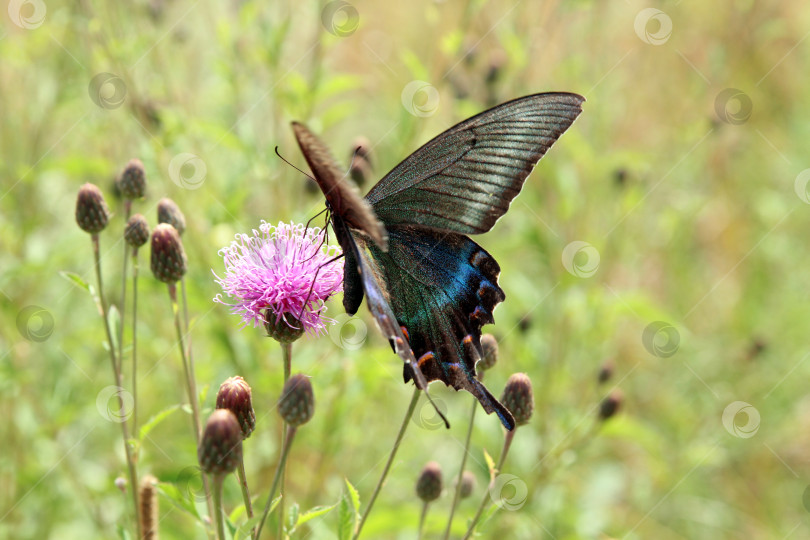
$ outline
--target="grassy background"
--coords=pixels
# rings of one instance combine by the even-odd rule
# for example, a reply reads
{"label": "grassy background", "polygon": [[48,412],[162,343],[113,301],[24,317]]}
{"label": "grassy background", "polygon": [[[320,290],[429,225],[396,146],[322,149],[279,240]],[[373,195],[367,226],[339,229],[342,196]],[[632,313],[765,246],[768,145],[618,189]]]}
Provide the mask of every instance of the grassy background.
{"label": "grassy background", "polygon": [[[154,224],[156,201],[169,195],[186,211],[189,294],[198,382],[209,410],[220,381],[239,373],[252,384],[259,429],[244,445],[252,490],[264,499],[278,455],[279,420],[273,409],[282,381],[280,348],[210,300],[218,291],[210,270],[222,270],[217,250],[264,219],[305,221],[322,207],[322,196],[272,153],[275,145],[290,162],[304,166],[287,123],[306,120],[347,166],[355,135],[372,141],[377,178],[433,135],[496,102],[538,91],[567,90],[587,96],[584,113],[530,177],[523,192],[491,233],[475,239],[499,259],[506,298],[489,330],[501,339],[501,361],[485,380],[497,396],[511,372],[525,371],[534,381],[536,413],[530,425],[519,429],[506,467],[528,490],[520,510],[501,510],[481,528],[487,538],[802,538],[808,534],[808,402],[806,238],[810,225],[807,185],[808,91],[810,9],[802,2],[653,3],[666,13],[644,25],[641,2],[436,2],[388,3],[353,0],[360,26],[346,37],[328,32],[319,2],[59,2],[48,0],[21,7],[27,21],[4,14],[0,34],[0,291],[0,440],[0,536],[22,538],[111,538],[127,523],[129,507],[113,481],[125,471],[119,427],[105,419],[96,397],[112,383],[100,320],[88,295],[58,275],[64,269],[93,281],[90,239],[74,223],[75,193],[84,181],[98,183],[117,215],[101,238],[108,297],[116,303],[120,295],[122,205],[113,195],[113,179],[132,156],[145,162],[149,196],[134,206]],[[369,340],[358,351],[339,347],[328,337],[297,342],[293,369],[312,376],[319,408],[313,420],[300,431],[288,468],[289,499],[305,507],[338,501],[347,477],[367,502],[409,398],[400,367],[362,307]],[[414,538],[420,505],[413,492],[418,470],[430,459],[442,464],[448,485],[457,472],[471,397],[435,386],[432,392],[447,405],[452,430],[425,428],[430,409],[418,409],[423,426],[411,426],[384,491],[364,531],[367,538]],[[145,271],[141,289],[139,401],[143,420],[185,399],[165,288]],[[185,492],[197,491],[196,454],[185,413],[173,413],[142,442],[140,469]],[[496,419],[478,414],[468,464],[479,480],[475,495],[458,509],[453,536],[460,537],[488,480],[482,449],[497,457],[503,433]],[[599,254],[598,270],[588,278],[566,272],[562,252],[573,241],[587,241]],[[193,517],[161,499],[163,538],[205,537]],[[206,173],[194,190],[172,181],[169,164],[181,152],[197,155]],[[596,406],[615,385],[626,397],[621,414],[599,430],[593,428]],[[439,101],[414,96],[432,115],[415,117],[403,104],[402,91],[414,79],[429,82]],[[440,538],[452,496],[447,490],[427,518],[426,536]],[[336,538],[335,511],[296,532],[299,538]],[[659,333],[653,343],[675,354],[653,354],[643,341],[644,330],[657,320],[668,324],[677,344]],[[721,418],[734,401],[748,402],[760,416],[732,415],[728,430]],[[598,388],[595,375],[608,357],[615,362],[615,378]],[[126,95],[107,85],[94,94],[90,81],[113,74]],[[229,510],[241,504],[236,483],[229,479],[225,498]],[[732,433],[750,419],[759,430],[747,439]],[[44,309],[32,319],[27,305]],[[592,263],[581,253],[572,263]],[[34,329],[46,339],[25,338]]]}

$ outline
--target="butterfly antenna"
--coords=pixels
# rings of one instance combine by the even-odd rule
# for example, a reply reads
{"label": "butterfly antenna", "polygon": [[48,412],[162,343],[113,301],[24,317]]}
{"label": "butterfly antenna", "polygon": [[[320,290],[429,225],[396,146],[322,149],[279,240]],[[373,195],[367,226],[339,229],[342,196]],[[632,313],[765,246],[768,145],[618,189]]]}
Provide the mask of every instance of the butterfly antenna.
{"label": "butterfly antenna", "polygon": [[344,257],[343,252],[341,254],[326,262],[321,265],[317,268],[305,301],[302,306],[302,308],[298,315],[298,320],[301,320],[303,313],[307,306],[313,290],[320,269]]}
{"label": "butterfly antenna", "polygon": [[294,165],[280,154],[278,145],[275,148],[275,154],[286,163],[290,166],[309,178],[314,181],[316,181],[309,173],[305,172],[296,166]]}

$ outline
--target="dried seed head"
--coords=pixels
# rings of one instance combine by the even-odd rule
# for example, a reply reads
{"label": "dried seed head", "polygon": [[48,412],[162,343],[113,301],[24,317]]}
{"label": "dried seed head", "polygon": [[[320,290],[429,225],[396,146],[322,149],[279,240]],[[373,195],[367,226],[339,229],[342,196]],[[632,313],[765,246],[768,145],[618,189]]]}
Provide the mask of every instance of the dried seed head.
{"label": "dried seed head", "polygon": [[512,414],[517,425],[522,425],[528,423],[532,415],[534,407],[532,386],[530,378],[524,373],[517,373],[510,376],[505,387],[501,401]]}
{"label": "dried seed head", "polygon": [[416,484],[416,492],[418,497],[424,502],[430,502],[435,500],[441,495],[443,484],[441,467],[437,462],[431,461],[426,464],[422,470]]}
{"label": "dried seed head", "polygon": [[305,330],[304,326],[296,317],[289,313],[284,313],[278,316],[274,313],[272,309],[265,310],[265,326],[268,336],[281,343],[291,343],[299,339],[304,334]]}
{"label": "dried seed head", "polygon": [[217,409],[212,413],[207,422],[198,451],[198,460],[203,471],[210,474],[226,474],[235,470],[242,458],[242,431],[236,416],[230,411],[226,409]]}
{"label": "dried seed head", "polygon": [[477,368],[482,371],[490,370],[497,362],[499,352],[498,343],[495,337],[491,334],[487,333],[482,335],[480,341],[483,354],[481,361],[477,364]]}
{"label": "dried seed head", "polygon": [[470,471],[467,470],[462,473],[460,495],[462,499],[470,496],[474,490],[476,486],[476,479],[474,474]]}
{"label": "dried seed head", "polygon": [[290,377],[284,386],[278,407],[279,413],[286,423],[293,427],[297,427],[309,421],[314,414],[315,403],[312,385],[309,378],[302,374],[297,374]]}
{"label": "dried seed head", "polygon": [[623,395],[621,391],[617,389],[615,389],[601,402],[599,410],[599,420],[605,421],[614,416],[620,410],[623,400]]}
{"label": "dried seed head", "polygon": [[165,223],[160,223],[152,233],[151,250],[151,270],[158,280],[165,283],[173,283],[181,279],[186,272],[187,263],[182,243],[178,233],[172,225]]}
{"label": "dried seed head", "polygon": [[158,479],[151,475],[146,475],[142,480],[140,486],[139,502],[140,506],[139,513],[142,535],[143,540],[158,540],[158,498],[157,487]]}
{"label": "dried seed head", "polygon": [[91,234],[96,234],[105,229],[109,221],[110,213],[103,196],[99,188],[93,184],[87,183],[80,188],[77,198],[75,217],[78,224],[81,229]]}
{"label": "dried seed head", "polygon": [[228,379],[222,383],[219,389],[216,400],[216,408],[230,410],[236,417],[242,429],[243,438],[248,438],[255,428],[255,414],[252,405],[251,389],[247,382],[240,376],[236,376]]}
{"label": "dried seed head", "polygon": [[140,160],[132,158],[124,169],[118,182],[122,196],[126,199],[132,200],[144,197],[146,189],[146,176],[144,167]]}
{"label": "dried seed head", "polygon": [[167,223],[172,225],[178,232],[178,234],[182,235],[186,228],[186,221],[184,215],[175,202],[168,198],[162,198],[158,204],[157,211],[158,223]]}
{"label": "dried seed head", "polygon": [[149,226],[144,216],[138,213],[132,215],[125,226],[124,237],[128,245],[135,248],[139,248],[142,246],[149,240],[150,232]]}

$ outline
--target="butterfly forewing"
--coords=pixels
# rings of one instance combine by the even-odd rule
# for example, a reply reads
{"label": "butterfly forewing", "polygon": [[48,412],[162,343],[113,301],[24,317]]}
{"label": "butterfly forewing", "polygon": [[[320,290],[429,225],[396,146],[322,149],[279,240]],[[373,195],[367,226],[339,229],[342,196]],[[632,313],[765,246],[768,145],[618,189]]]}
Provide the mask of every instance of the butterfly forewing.
{"label": "butterfly forewing", "polygon": [[378,218],[387,225],[411,224],[468,234],[487,232],[505,212],[538,161],[581,112],[582,96],[568,93],[547,93],[533,95],[507,102],[458,124],[427,143],[404,160],[370,190],[366,198],[371,203]]}
{"label": "butterfly forewing", "polygon": [[362,198],[357,188],[347,176],[340,169],[326,146],[303,124],[293,122],[292,126],[298,143],[311,169],[315,179],[325,196],[333,212],[342,218],[349,226],[367,233],[381,249],[387,250],[387,236],[385,227],[376,216],[368,202]]}

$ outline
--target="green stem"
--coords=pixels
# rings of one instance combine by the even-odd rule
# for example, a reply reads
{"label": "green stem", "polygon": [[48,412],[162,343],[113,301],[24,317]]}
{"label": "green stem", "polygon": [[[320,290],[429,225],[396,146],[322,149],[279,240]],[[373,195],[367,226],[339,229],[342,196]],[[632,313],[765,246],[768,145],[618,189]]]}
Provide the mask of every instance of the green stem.
{"label": "green stem", "polygon": [[280,482],[281,472],[284,469],[290,448],[292,444],[296,431],[296,427],[290,426],[287,429],[286,438],[286,443],[283,447],[279,463],[276,470],[271,488],[263,513],[262,517],[257,528],[256,539],[259,540],[263,526],[269,513],[276,490],[278,487]]}
{"label": "green stem", "polygon": [[132,423],[134,432],[138,433],[138,425],[137,406],[138,402],[137,387],[137,297],[138,289],[137,289],[139,265],[138,264],[138,248],[135,247],[132,254],[133,258],[133,294],[132,317],[132,383],[133,404]]}
{"label": "green stem", "polygon": [[418,534],[417,539],[420,540],[422,539],[424,522],[427,514],[429,502],[423,502],[422,510],[420,514],[420,518],[418,528]]}
{"label": "green stem", "polygon": [[[470,538],[481,516],[487,505],[488,499],[491,499],[490,490],[492,488],[495,477],[493,476],[491,479],[489,484],[482,497],[479,507],[462,540],[466,540]],[[516,430],[517,432],[517,427],[511,431],[507,431],[505,438],[503,447],[500,458],[496,466],[495,471],[499,473],[503,466]]]}
{"label": "green stem", "polygon": [[104,295],[100,257],[99,238],[97,234],[92,234],[93,251],[98,288],[98,297],[106,334],[115,383],[118,388],[119,415],[127,463],[130,488],[132,496],[137,535],[139,540],[142,536],[139,517],[139,498],[136,466],[133,459],[125,408],[122,396],[123,386],[122,376],[119,362],[117,362],[113,338],[109,323],[108,312]]}
{"label": "green stem", "polygon": [[472,432],[474,425],[474,419],[479,405],[477,400],[473,399],[468,429],[465,442],[464,449],[455,489],[454,496],[444,536],[445,540],[449,538],[455,510],[459,501],[462,487],[462,479],[468,455]]}
{"label": "green stem", "polygon": [[[123,339],[125,318],[126,300],[126,287],[127,271],[129,252],[129,245],[124,241],[124,250],[122,276],[121,291],[121,322],[118,331],[118,355],[119,369],[122,369],[123,357]],[[125,200],[124,205],[125,213],[124,220],[125,224],[129,220],[131,209],[131,200]],[[132,425],[137,429],[136,423]]]}
{"label": "green stem", "polygon": [[214,509],[216,516],[217,536],[218,540],[226,540],[224,529],[224,514],[222,506],[222,495],[224,474],[213,474],[214,491],[213,495],[214,503]]}
{"label": "green stem", "polygon": [[[184,334],[180,319],[180,311],[177,300],[176,283],[168,283],[168,289],[174,318],[174,322],[178,340],[178,345],[182,361],[188,397],[192,411],[192,416],[193,430],[195,438],[196,448],[200,448],[200,414],[193,368],[193,363],[187,354],[187,350],[185,345]],[[202,475],[203,482],[209,514],[213,516],[213,508],[210,485],[208,481],[207,475]]]}
{"label": "green stem", "polygon": [[[280,481],[279,492],[282,497],[279,503],[278,538],[283,540],[284,536],[284,510],[285,504],[284,497],[285,487],[286,467],[282,467]],[[291,375],[292,342],[281,342],[283,356],[284,384],[285,386]],[[286,446],[286,441],[288,430],[288,426],[285,420],[282,430],[282,447]]]}
{"label": "green stem", "polygon": [[[239,465],[237,470],[237,474],[245,506],[248,519],[253,518],[254,514],[249,491],[247,481],[244,465],[244,460],[240,460]],[[251,538],[256,539],[256,529],[255,527],[251,529]]]}
{"label": "green stem", "polygon": [[356,540],[359,536],[377,497],[379,494],[398,450],[406,429],[412,416],[420,395],[420,389],[415,386],[413,395],[407,411],[402,423],[385,467],[359,523],[352,539]]}

